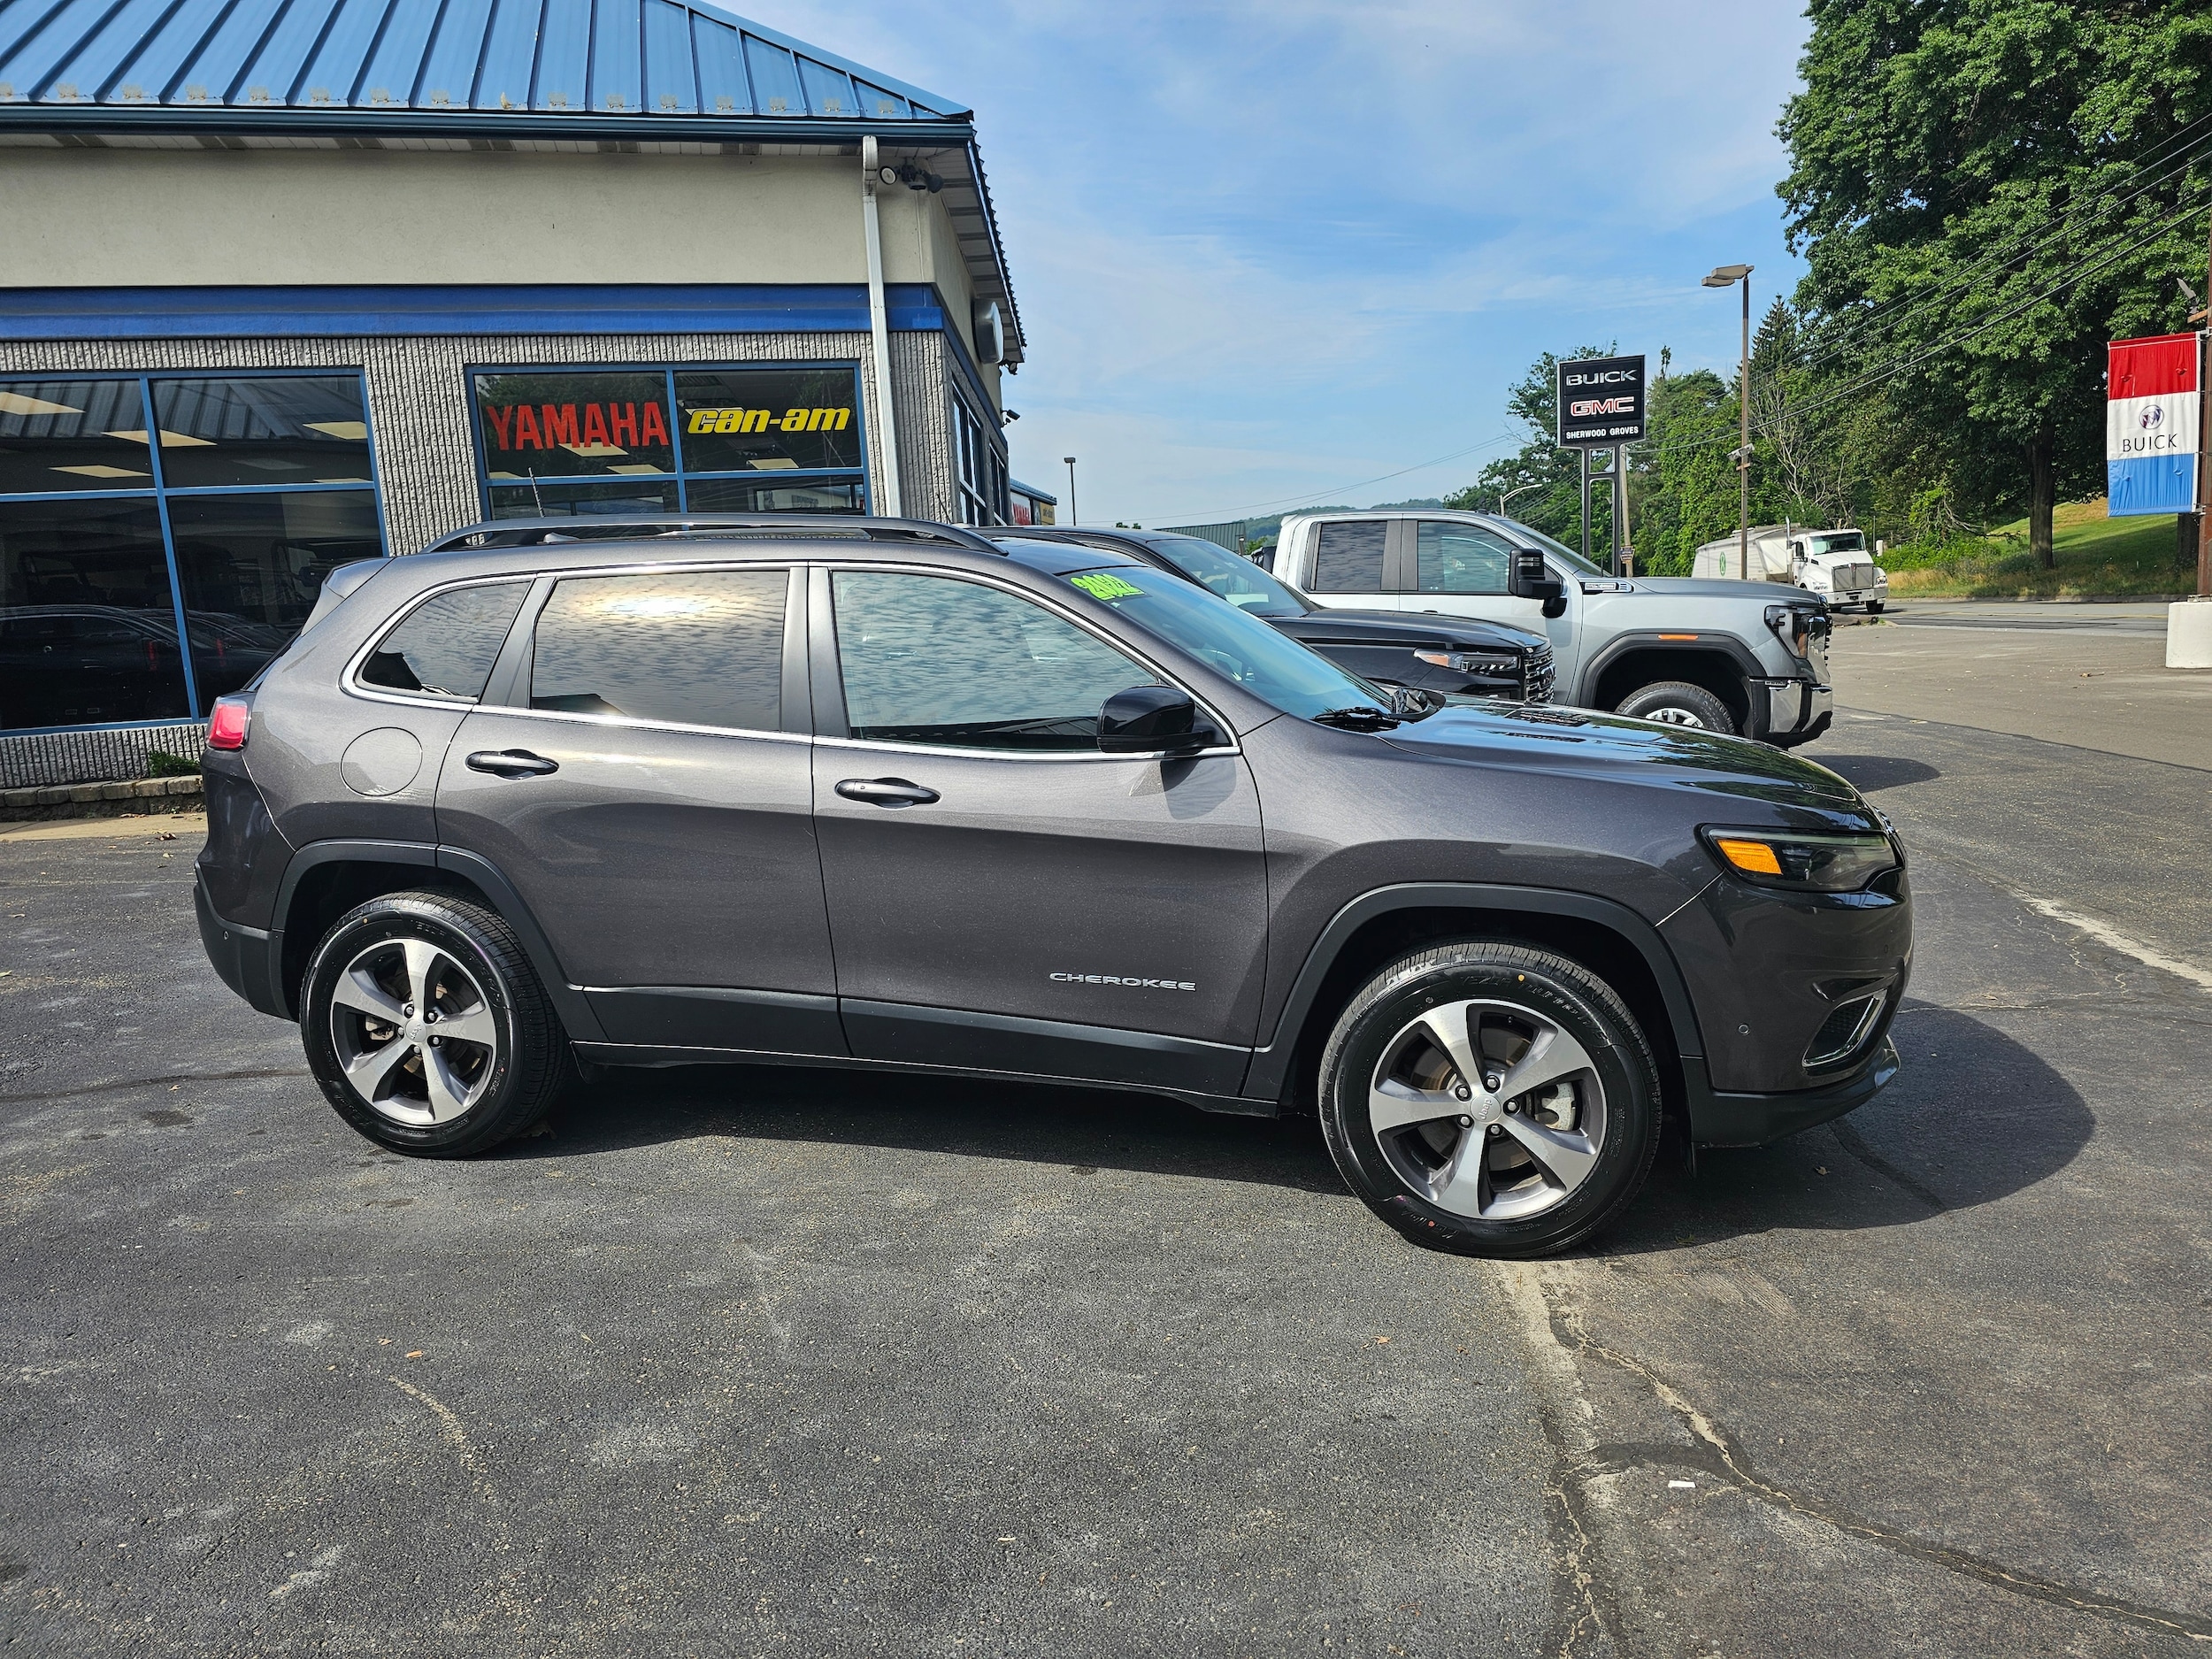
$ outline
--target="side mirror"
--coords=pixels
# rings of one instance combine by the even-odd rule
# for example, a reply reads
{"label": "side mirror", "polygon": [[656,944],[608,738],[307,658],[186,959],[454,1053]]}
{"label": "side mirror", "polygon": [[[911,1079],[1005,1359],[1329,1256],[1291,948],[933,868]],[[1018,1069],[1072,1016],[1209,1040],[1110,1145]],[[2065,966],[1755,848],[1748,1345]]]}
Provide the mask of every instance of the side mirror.
{"label": "side mirror", "polygon": [[1112,754],[1192,754],[1224,741],[1220,733],[1200,718],[1195,704],[1187,694],[1170,686],[1147,685],[1131,687],[1113,695],[1102,705],[1099,718],[1098,745],[1102,752]]}
{"label": "side mirror", "polygon": [[1548,573],[1542,551],[1537,548],[1516,548],[1512,554],[1510,592],[1518,596],[1539,596],[1534,588],[1547,580]]}

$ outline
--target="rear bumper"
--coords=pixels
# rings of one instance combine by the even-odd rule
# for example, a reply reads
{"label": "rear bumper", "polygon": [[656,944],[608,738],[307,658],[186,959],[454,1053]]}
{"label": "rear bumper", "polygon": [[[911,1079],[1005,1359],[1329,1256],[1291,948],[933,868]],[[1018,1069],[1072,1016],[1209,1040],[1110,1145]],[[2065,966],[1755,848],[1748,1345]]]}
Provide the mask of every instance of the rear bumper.
{"label": "rear bumper", "polygon": [[195,907],[204,949],[219,978],[231,989],[260,1012],[280,1018],[290,1018],[275,991],[270,971],[273,956],[270,933],[227,921],[217,914],[208,894],[204,876],[197,876],[194,887]]}
{"label": "rear bumper", "polygon": [[1687,1102],[1692,1139],[1701,1147],[1746,1147],[1763,1145],[1848,1113],[1871,1099],[1893,1080],[1901,1064],[1893,1041],[1886,1036],[1855,1071],[1844,1079],[1813,1089],[1778,1094],[1728,1093],[1711,1090],[1701,1060],[1685,1063]]}

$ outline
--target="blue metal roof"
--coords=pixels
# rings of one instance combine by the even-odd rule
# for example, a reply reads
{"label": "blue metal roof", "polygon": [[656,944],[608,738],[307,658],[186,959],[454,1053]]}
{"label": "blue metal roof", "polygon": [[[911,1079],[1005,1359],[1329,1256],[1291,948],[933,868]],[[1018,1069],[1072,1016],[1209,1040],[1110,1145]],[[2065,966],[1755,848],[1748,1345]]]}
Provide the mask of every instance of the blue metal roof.
{"label": "blue metal roof", "polygon": [[733,14],[682,0],[0,0],[0,109],[241,111],[488,112],[616,119],[632,128],[641,117],[748,118],[841,125],[965,120],[966,107]]}

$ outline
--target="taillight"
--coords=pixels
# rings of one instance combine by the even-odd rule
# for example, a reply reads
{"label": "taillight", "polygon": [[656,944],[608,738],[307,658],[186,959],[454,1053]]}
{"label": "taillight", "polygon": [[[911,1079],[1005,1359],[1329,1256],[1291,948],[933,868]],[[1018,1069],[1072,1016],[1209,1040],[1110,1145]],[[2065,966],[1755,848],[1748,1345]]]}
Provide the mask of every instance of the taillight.
{"label": "taillight", "polygon": [[243,698],[220,698],[212,705],[206,747],[219,750],[239,750],[246,745],[250,716],[250,704]]}

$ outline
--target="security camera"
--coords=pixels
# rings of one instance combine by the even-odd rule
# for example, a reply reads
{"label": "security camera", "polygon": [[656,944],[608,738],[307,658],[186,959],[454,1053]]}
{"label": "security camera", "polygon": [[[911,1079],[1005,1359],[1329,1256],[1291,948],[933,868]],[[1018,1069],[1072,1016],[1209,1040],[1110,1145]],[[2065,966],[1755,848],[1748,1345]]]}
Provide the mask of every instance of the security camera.
{"label": "security camera", "polygon": [[881,182],[886,185],[893,185],[899,181],[899,171],[892,166],[886,165],[879,169],[879,176]]}

